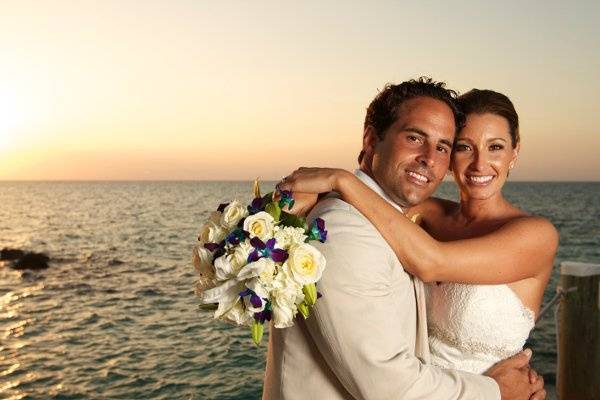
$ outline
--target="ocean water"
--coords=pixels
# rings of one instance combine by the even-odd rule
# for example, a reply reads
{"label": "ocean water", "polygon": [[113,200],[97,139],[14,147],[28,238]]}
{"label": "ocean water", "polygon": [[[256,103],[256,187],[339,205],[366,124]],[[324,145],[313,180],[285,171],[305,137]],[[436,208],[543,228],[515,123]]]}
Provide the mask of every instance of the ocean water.
{"label": "ocean water", "polygon": [[[0,246],[48,253],[52,260],[49,270],[17,272],[4,264],[0,264],[0,398],[15,399],[173,399],[255,399],[260,397],[266,348],[253,346],[246,329],[213,322],[210,312],[200,311],[193,290],[195,274],[190,264],[190,255],[200,224],[219,203],[234,198],[250,200],[251,182],[0,182]],[[548,217],[560,230],[561,242],[555,265],[564,260],[600,262],[600,183],[508,183],[505,192],[509,199],[529,212]],[[550,391],[554,383],[556,351],[552,314],[542,320],[531,336],[530,343],[535,353],[533,365],[544,376]],[[457,198],[453,185],[445,182],[437,193],[440,197]],[[557,274],[556,270],[545,296],[548,301],[555,293]]]}

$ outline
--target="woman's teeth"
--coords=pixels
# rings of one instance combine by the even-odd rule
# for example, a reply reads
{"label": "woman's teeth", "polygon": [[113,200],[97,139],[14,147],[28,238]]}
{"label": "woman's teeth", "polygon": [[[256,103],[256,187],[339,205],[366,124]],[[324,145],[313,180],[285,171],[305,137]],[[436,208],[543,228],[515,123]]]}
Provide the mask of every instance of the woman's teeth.
{"label": "woman's teeth", "polygon": [[470,182],[478,184],[484,184],[488,183],[492,180],[494,176],[474,176],[471,175],[467,176],[467,178]]}

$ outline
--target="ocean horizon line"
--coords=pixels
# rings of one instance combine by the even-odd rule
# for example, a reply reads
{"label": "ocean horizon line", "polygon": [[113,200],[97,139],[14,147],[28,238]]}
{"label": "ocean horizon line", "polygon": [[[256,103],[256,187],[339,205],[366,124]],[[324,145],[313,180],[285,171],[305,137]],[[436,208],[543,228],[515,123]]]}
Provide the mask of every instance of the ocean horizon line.
{"label": "ocean horizon line", "polygon": [[[255,178],[247,179],[0,179],[0,183],[144,183],[183,182],[214,183],[225,183],[229,182],[234,183],[253,182]],[[600,179],[596,180],[561,180],[531,179],[512,179],[506,183],[600,183]],[[280,179],[258,179],[262,182],[276,182]],[[446,179],[442,182],[454,182],[450,179]]]}

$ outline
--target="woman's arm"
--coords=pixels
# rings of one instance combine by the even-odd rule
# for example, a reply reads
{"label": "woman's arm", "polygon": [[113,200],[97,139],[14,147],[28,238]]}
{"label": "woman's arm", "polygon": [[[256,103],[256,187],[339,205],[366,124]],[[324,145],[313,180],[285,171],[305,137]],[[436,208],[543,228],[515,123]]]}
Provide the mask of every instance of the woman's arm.
{"label": "woman's arm", "polygon": [[412,222],[367,186],[354,175],[344,170],[315,168],[303,168],[296,171],[281,185],[282,189],[303,192],[323,192],[331,190],[338,192],[345,200],[359,210],[378,230],[394,251],[406,270],[427,282],[437,281],[448,282],[490,284],[508,283],[540,275],[552,266],[554,256],[558,245],[558,234],[553,225],[543,218],[533,217],[520,218],[510,222],[493,232],[476,238],[446,242],[437,241],[420,227]]}

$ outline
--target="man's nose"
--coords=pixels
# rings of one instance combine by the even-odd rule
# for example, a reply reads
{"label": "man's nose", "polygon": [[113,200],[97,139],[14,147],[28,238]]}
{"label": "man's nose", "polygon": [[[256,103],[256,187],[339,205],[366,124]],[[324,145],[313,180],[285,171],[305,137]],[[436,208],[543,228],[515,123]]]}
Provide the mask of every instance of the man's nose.
{"label": "man's nose", "polygon": [[421,165],[429,168],[433,167],[435,161],[434,157],[435,153],[435,149],[428,146],[423,148],[420,154],[418,155],[417,160]]}

